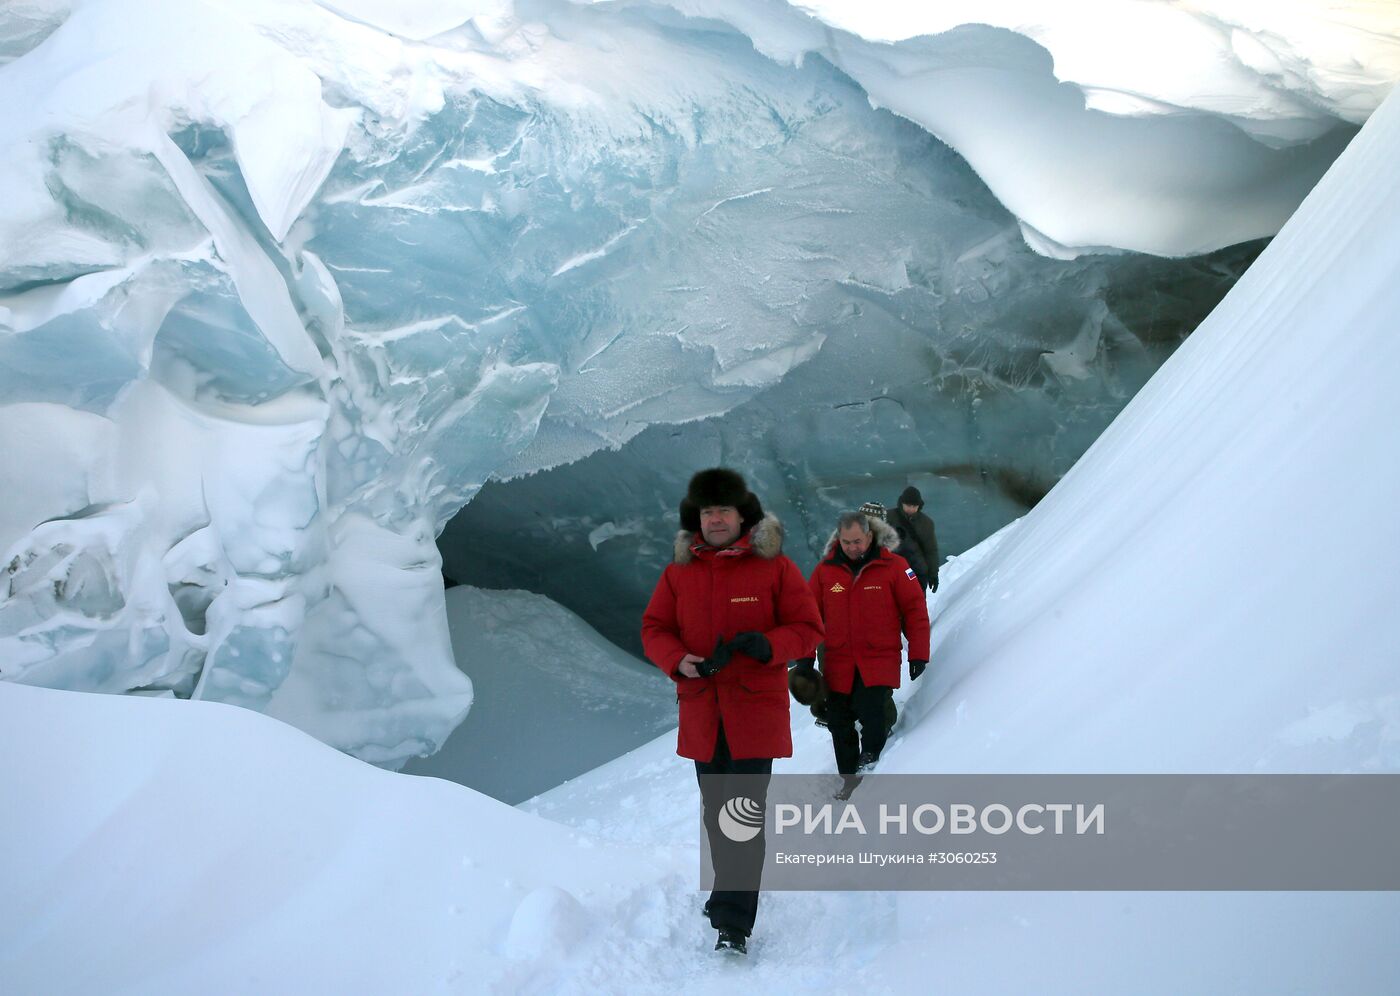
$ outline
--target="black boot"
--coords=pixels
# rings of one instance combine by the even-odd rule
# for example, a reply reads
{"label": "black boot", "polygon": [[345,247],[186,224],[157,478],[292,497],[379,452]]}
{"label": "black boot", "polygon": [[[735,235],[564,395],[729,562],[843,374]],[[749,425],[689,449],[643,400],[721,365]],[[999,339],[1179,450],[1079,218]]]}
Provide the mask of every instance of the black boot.
{"label": "black boot", "polygon": [[718,938],[714,950],[740,955],[747,954],[747,936],[740,931],[721,928],[718,932]]}

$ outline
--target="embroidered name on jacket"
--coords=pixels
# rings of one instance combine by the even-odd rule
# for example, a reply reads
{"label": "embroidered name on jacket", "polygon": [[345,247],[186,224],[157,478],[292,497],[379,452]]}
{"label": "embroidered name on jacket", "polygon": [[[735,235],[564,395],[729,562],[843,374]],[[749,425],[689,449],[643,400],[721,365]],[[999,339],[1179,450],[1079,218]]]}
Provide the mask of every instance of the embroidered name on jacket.
{"label": "embroidered name on jacket", "polygon": [[731,598],[731,603],[755,603],[759,602],[759,598],[755,596],[743,596],[739,597],[735,597]]}
{"label": "embroidered name on jacket", "polygon": [[878,591],[883,590],[883,586],[879,585],[868,585],[864,586],[863,590],[874,590]]}

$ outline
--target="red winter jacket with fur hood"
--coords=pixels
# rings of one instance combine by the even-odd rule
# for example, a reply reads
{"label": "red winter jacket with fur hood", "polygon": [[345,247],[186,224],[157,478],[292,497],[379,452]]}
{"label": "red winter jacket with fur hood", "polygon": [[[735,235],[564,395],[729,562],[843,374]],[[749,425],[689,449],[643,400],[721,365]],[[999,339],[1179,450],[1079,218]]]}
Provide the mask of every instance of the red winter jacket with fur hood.
{"label": "red winter jacket with fur hood", "polygon": [[839,549],[837,533],[833,533],[823,560],[816,568],[808,584],[820,608],[825,630],[822,671],[829,690],[849,695],[857,669],[865,686],[900,687],[901,633],[908,640],[910,660],[929,660],[930,628],[923,586],[916,580],[906,561],[892,551],[899,543],[898,533],[883,520],[870,520],[880,552],[853,576],[851,568],[836,555]]}
{"label": "red winter jacket with fur hood", "polygon": [[[778,519],[767,515],[734,544],[721,550],[709,546],[696,534],[683,530],[677,536],[673,562],[664,570],[643,616],[642,639],[647,658],[675,681],[680,719],[677,754],[707,762],[713,757],[721,721],[733,759],[789,757],[792,753],[786,661],[812,656],[823,635],[818,609],[796,565],[781,552],[783,531]],[[768,663],[737,653],[727,666],[709,678],[686,678],[676,670],[686,653],[708,658],[720,638],[727,641],[743,631],[761,631],[773,649]]]}

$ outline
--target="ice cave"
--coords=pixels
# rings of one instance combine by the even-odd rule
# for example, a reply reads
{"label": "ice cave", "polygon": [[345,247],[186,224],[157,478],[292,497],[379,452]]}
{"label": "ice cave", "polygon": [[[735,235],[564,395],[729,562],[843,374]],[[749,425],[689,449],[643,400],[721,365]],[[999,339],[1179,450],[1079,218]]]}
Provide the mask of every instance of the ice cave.
{"label": "ice cave", "polygon": [[[894,692],[900,713],[880,773],[1337,773],[1400,777],[1400,646],[1388,614],[1399,599],[1399,399],[1400,211],[1400,4],[1389,0],[953,0],[8,0],[0,9],[0,753],[0,992],[729,992],[738,984],[797,990],[1385,992],[1400,988],[1395,892],[773,892],[747,964],[718,962],[699,936],[696,779],[676,751],[677,695],[643,652],[640,617],[671,554],[688,479],[702,467],[740,468],[805,577],[825,554],[839,513],[918,487],[937,526],[942,582],[926,603],[934,634],[928,675]],[[794,705],[789,772],[831,769],[831,738]]]}

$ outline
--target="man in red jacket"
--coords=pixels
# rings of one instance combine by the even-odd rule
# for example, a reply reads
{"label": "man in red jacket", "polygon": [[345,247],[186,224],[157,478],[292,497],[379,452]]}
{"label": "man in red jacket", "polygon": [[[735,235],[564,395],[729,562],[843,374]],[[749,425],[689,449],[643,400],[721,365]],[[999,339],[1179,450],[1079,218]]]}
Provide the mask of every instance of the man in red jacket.
{"label": "man in red jacket", "polygon": [[[823,675],[827,687],[826,720],[832,736],[838,772],[847,777],[847,793],[858,770],[867,769],[877,761],[886,741],[885,709],[900,681],[901,634],[907,639],[910,676],[914,681],[923,673],[929,659],[930,633],[924,590],[906,561],[892,551],[900,542],[898,535],[883,519],[858,512],[843,513],[824,557],[808,581],[824,621]],[[811,660],[798,664],[800,669],[811,674]]]}
{"label": "man in red jacket", "polygon": [[[765,856],[764,833],[737,845],[718,829],[719,810],[737,793],[748,797],[763,811],[773,758],[792,756],[786,661],[812,656],[823,634],[817,607],[796,565],[781,552],[783,532],[777,518],[767,515],[740,475],[723,467],[696,473],[680,506],[681,529],[676,538],[673,562],[665,568],[643,616],[642,639],[647,658],[675,681],[680,717],[677,754],[694,760],[702,796],[705,824],[716,869],[716,884],[704,911],[720,934],[716,948],[743,953],[756,916],[758,892],[724,887],[722,868],[749,882],[757,882]],[[730,792],[723,776],[761,775],[761,791],[746,779],[743,793]]]}

